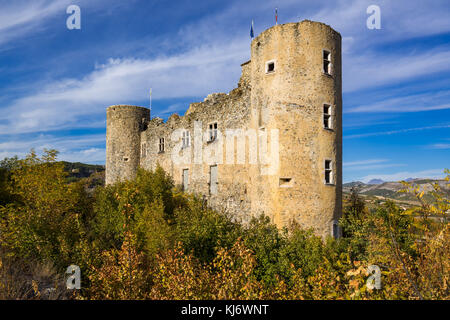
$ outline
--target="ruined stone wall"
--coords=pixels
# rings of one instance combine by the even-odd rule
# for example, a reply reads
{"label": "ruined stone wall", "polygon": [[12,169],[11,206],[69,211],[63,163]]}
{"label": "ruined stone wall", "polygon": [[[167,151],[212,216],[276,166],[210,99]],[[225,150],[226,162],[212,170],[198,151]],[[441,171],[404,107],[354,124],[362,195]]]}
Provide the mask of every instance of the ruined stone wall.
{"label": "ruined stone wall", "polygon": [[[242,77],[237,88],[233,90],[228,94],[222,93],[210,94],[202,103],[192,103],[184,116],[173,115],[165,122],[160,118],[154,118],[148,124],[147,130],[141,134],[141,143],[146,150],[145,156],[141,157],[140,165],[144,168],[151,170],[155,169],[158,164],[164,169],[171,174],[176,184],[181,185],[183,170],[189,169],[189,186],[187,191],[201,196],[206,194],[209,205],[219,210],[231,213],[237,218],[248,219],[245,213],[249,212],[250,200],[247,196],[248,170],[248,164],[227,164],[225,151],[227,134],[226,129],[239,129],[248,127],[250,106],[250,89],[245,64]],[[210,165],[217,165],[219,182],[217,195],[210,195],[209,188]],[[219,134],[217,139],[212,142],[208,142],[208,124],[217,122]],[[190,147],[181,148],[182,130],[188,130],[190,134]],[[164,152],[159,151],[160,138],[164,138]],[[195,155],[201,153],[202,160],[196,162]],[[173,161],[174,155],[179,156],[179,161]],[[198,130],[193,130],[196,124]]]}
{"label": "ruined stone wall", "polygon": [[[191,104],[183,116],[173,115],[165,122],[159,118],[153,118],[146,123],[147,128],[142,128],[142,118],[150,119],[144,110],[134,107],[108,109],[107,152],[107,184],[119,177],[128,178],[133,176],[138,165],[153,170],[158,164],[171,174],[176,184],[182,184],[183,170],[189,169],[189,192],[205,196],[210,206],[228,212],[244,222],[255,216],[266,213],[278,226],[285,226],[293,219],[297,220],[302,226],[315,229],[317,234],[324,236],[333,234],[333,222],[341,216],[342,168],[342,115],[341,36],[327,25],[309,21],[277,25],[261,33],[251,44],[251,60],[242,65],[242,74],[237,88],[228,93],[217,93],[209,95],[203,102]],[[218,194],[210,195],[210,165],[218,165]],[[323,104],[332,105],[332,128],[325,129],[323,123]],[[325,184],[325,159],[333,161],[333,183]],[[332,67],[330,75],[323,72],[323,50],[330,51]],[[218,123],[219,137],[212,142],[208,141],[208,125],[214,122]],[[182,130],[190,131],[190,147],[181,148]],[[238,144],[238,140],[228,130],[251,132]],[[274,70],[268,73],[267,62],[274,62]],[[159,151],[160,138],[164,138],[164,152]],[[232,162],[227,157],[227,152],[233,148]],[[130,162],[122,161],[125,156],[129,157]]]}

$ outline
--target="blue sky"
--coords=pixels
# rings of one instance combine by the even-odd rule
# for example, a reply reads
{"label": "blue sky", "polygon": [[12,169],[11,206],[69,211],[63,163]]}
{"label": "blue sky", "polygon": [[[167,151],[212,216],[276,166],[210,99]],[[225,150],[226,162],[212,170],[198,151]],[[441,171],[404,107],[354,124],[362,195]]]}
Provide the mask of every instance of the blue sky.
{"label": "blue sky", "polygon": [[[450,4],[448,0],[412,1],[343,0],[227,1],[67,0],[0,0],[0,158],[16,155],[23,156],[31,149],[57,148],[63,160],[91,163],[105,163],[105,107],[114,104],[132,104],[148,106],[148,88],[153,87],[153,103],[152,116],[166,117],[173,112],[183,113],[191,102],[202,101],[207,94],[214,92],[227,92],[235,87],[240,75],[240,64],[249,59],[249,27],[253,18],[256,35],[274,24],[274,8],[278,6],[279,24],[308,19],[327,23],[342,34],[343,42],[343,129],[344,181],[380,179],[395,180],[411,177],[439,177],[450,164]],[[66,26],[66,9],[71,3],[81,7],[81,30],[68,30]],[[373,3],[381,7],[381,30],[368,30],[366,8]]]}

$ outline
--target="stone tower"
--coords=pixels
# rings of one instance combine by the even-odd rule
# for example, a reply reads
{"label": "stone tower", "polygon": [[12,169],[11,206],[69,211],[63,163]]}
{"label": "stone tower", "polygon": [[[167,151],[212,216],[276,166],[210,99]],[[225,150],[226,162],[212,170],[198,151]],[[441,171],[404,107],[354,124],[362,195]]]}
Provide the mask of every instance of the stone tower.
{"label": "stone tower", "polygon": [[251,126],[261,130],[279,129],[279,174],[265,176],[251,174],[257,181],[251,184],[253,196],[266,212],[272,212],[274,222],[279,225],[285,225],[293,218],[306,227],[313,227],[321,234],[338,234],[337,221],[341,214],[342,184],[342,91],[341,68],[341,35],[325,24],[309,21],[299,23],[291,23],[275,26],[264,31],[251,42]]}
{"label": "stone tower", "polygon": [[[342,102],[341,37],[339,33],[323,23],[306,21],[277,25],[262,32],[251,43],[251,60],[242,64],[242,75],[237,87],[228,93],[216,93],[207,96],[203,102],[192,103],[184,116],[173,115],[165,122],[159,118],[150,119],[150,111],[146,108],[130,106],[112,106],[107,109],[107,144],[106,183],[133,178],[139,166],[150,170],[159,165],[172,176],[176,184],[180,184],[188,192],[206,196],[208,205],[220,211],[225,211],[243,221],[263,214],[269,216],[277,226],[285,226],[292,220],[296,220],[302,227],[315,229],[316,233],[325,237],[329,235],[338,236],[337,219],[341,216],[342,196]],[[216,158],[211,162],[196,162],[196,157],[207,153],[214,154]],[[172,158],[174,154],[183,155],[187,161],[179,163]],[[214,139],[210,138],[215,131],[221,132]],[[173,136],[179,130],[180,135]]]}
{"label": "stone tower", "polygon": [[143,107],[123,105],[116,105],[107,108],[107,122],[106,145],[106,170],[105,183],[110,184],[116,182],[134,178],[140,162],[140,156],[141,152],[140,147],[141,143],[140,139],[142,131],[146,129],[146,125],[150,119],[150,110]]}

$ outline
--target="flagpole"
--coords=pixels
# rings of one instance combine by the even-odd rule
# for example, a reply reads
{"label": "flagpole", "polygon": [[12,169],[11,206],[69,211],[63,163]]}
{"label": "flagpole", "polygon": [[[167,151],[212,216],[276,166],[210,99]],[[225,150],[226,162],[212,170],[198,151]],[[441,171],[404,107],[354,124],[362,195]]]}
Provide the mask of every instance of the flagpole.
{"label": "flagpole", "polygon": [[255,38],[254,37],[254,23],[252,18],[252,20],[250,34],[251,39]]}
{"label": "flagpole", "polygon": [[152,88],[150,88],[150,111],[152,107]]}

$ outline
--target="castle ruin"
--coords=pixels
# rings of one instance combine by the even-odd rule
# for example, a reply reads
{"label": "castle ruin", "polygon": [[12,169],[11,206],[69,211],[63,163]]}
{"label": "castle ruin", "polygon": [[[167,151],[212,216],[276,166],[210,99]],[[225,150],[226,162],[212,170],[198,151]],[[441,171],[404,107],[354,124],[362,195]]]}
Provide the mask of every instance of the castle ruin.
{"label": "castle ruin", "polygon": [[118,105],[107,108],[106,163],[106,183],[111,184],[118,180],[133,179],[138,167],[152,170],[159,164],[185,191],[206,197],[209,206],[226,211],[245,222],[251,217],[266,214],[279,226],[286,226],[293,218],[304,228],[314,228],[317,234],[323,236],[338,236],[337,219],[341,216],[342,196],[342,106],[341,35],[326,24],[306,20],[301,22],[276,25],[264,31],[251,41],[251,60],[242,64],[242,74],[237,87],[227,94],[217,93],[207,96],[203,102],[190,104],[184,116],[173,115],[165,122],[160,118],[151,118],[149,109],[141,107]]}

